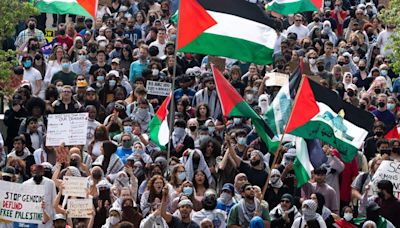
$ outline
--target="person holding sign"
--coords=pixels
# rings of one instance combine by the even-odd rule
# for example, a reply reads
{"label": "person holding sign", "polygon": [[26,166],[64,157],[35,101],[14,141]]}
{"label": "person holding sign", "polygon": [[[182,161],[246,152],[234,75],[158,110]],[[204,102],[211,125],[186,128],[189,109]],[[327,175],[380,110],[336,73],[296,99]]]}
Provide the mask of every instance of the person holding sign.
{"label": "person holding sign", "polygon": [[38,225],[38,228],[51,228],[53,224],[52,218],[54,217],[55,213],[53,206],[54,201],[56,196],[56,191],[55,184],[52,180],[45,177],[44,176],[44,167],[41,165],[36,164],[31,166],[31,170],[32,178],[31,178],[23,183],[23,185],[44,185],[44,199],[43,203],[45,204],[44,207],[44,214],[48,214],[49,218],[48,220],[44,220],[43,223]]}

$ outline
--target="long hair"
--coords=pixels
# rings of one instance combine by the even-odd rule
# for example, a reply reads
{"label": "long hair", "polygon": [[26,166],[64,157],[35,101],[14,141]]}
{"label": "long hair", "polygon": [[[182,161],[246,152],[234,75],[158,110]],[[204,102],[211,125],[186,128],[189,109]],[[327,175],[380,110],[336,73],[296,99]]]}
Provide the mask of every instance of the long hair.
{"label": "long hair", "polygon": [[185,166],[182,164],[178,164],[173,168],[170,178],[171,178],[170,183],[172,186],[176,188],[180,186],[180,184],[178,183],[177,172],[178,174],[178,169],[179,167],[183,167],[185,170]]}
{"label": "long hair", "polygon": [[163,188],[166,184],[166,183],[164,179],[161,175],[155,175],[149,180],[147,185],[147,189],[149,192],[148,202],[152,203],[153,201],[154,203],[155,198],[159,198],[161,201],[162,197],[162,191],[159,193],[157,193],[154,187],[154,182],[159,179],[161,179],[163,182]]}
{"label": "long hair", "polygon": [[203,184],[206,190],[207,189],[209,188],[209,181],[207,177],[207,176],[203,170],[198,169],[198,170],[195,171],[193,177],[192,182],[195,189],[199,188],[198,187],[198,185],[196,181],[196,174],[198,173],[202,173],[204,176],[204,182]]}

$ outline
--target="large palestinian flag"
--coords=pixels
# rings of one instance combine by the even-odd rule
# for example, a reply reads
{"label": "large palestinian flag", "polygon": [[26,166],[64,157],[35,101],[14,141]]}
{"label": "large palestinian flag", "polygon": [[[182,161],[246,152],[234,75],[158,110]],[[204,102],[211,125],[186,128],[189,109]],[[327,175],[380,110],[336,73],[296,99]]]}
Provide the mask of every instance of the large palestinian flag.
{"label": "large palestinian flag", "polygon": [[57,14],[66,14],[83,15],[83,16],[96,18],[98,0],[37,0],[34,6],[38,8],[41,12]]}
{"label": "large palestinian flag", "polygon": [[339,96],[334,92],[305,77],[301,85],[297,95],[297,99],[295,103],[288,123],[284,132],[294,135],[302,137],[306,139],[319,139],[333,146],[340,152],[342,160],[349,163],[357,153],[369,131],[371,131],[374,120],[373,115],[350,104],[341,100]]}
{"label": "large palestinian flag", "polygon": [[223,56],[263,65],[272,63],[272,56],[277,36],[275,29],[275,24],[258,5],[244,0],[183,0],[180,4],[178,23],[177,47],[179,51],[184,52],[198,53],[208,55]]}
{"label": "large palestinian flag", "polygon": [[310,11],[318,11],[322,7],[323,1],[321,0],[273,0],[273,1],[269,3],[266,7],[267,10],[275,12],[282,15],[285,15],[298,13]]}
{"label": "large palestinian flag", "polygon": [[250,118],[253,125],[254,125],[258,135],[266,144],[270,153],[274,153],[278,149],[279,145],[279,141],[275,138],[273,133],[264,120],[249,106],[232,86],[224,77],[218,70],[215,66],[212,67],[216,86],[217,92],[221,103],[222,109],[224,116],[231,117],[241,117]]}
{"label": "large palestinian flag", "polygon": [[169,135],[170,135],[168,123],[167,119],[168,113],[168,105],[172,95],[168,95],[161,105],[157,111],[155,116],[152,119],[149,124],[149,134],[151,141],[152,141],[163,150],[165,149],[165,145],[169,142]]}

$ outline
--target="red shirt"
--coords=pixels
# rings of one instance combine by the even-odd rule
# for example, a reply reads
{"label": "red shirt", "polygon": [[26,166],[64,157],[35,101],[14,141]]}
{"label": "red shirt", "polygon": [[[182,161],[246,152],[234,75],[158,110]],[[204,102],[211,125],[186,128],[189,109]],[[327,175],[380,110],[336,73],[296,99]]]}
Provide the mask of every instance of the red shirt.
{"label": "red shirt", "polygon": [[[64,48],[64,50],[68,51],[73,45],[73,38],[67,35],[64,39],[61,35],[57,35],[56,38],[57,42],[61,44]],[[65,49],[65,44],[67,47],[67,49]]]}
{"label": "red shirt", "polygon": [[341,201],[350,202],[351,200],[351,184],[354,178],[359,174],[358,170],[357,161],[357,155],[350,163],[346,163],[340,158],[340,154],[335,150],[333,150],[334,155],[338,157],[344,164],[345,165],[344,169],[340,175],[340,199]]}
{"label": "red shirt", "polygon": [[350,223],[343,219],[339,219],[341,220],[336,221],[336,224],[341,228],[355,228],[358,227]]}
{"label": "red shirt", "polygon": [[[343,23],[339,23],[339,21],[336,12],[335,14],[335,10],[332,10],[331,13],[331,17],[336,20],[337,28],[337,32],[338,34],[336,35],[341,36],[343,35]],[[341,19],[344,20],[347,16],[347,11],[340,10],[339,14]]]}

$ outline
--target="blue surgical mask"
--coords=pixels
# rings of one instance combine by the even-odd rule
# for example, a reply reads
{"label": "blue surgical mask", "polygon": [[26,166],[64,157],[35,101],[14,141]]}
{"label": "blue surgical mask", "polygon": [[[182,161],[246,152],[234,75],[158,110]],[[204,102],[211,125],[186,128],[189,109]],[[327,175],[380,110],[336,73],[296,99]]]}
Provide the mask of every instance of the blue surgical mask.
{"label": "blue surgical mask", "polygon": [[191,196],[193,193],[193,188],[191,187],[184,187],[183,190],[183,194],[187,196]]}
{"label": "blue surgical mask", "polygon": [[130,126],[124,126],[123,129],[124,127],[124,132],[127,133],[131,133],[132,131],[132,127]]}
{"label": "blue surgical mask", "polygon": [[387,109],[392,110],[395,108],[395,104],[391,103],[387,103]]}
{"label": "blue surgical mask", "polygon": [[32,61],[28,59],[28,61],[27,59],[24,63],[24,67],[26,68],[30,68],[32,65]]}
{"label": "blue surgical mask", "polygon": [[234,118],[233,121],[235,125],[236,123],[236,125],[240,123],[241,122],[241,118]]}
{"label": "blue surgical mask", "polygon": [[215,129],[215,127],[208,127],[208,131],[210,135],[214,133]]}
{"label": "blue surgical mask", "polygon": [[62,69],[69,69],[70,65],[69,63],[63,63],[62,65]]}
{"label": "blue surgical mask", "polygon": [[110,87],[114,87],[116,84],[116,80],[109,80],[109,85]]}
{"label": "blue surgical mask", "polygon": [[386,71],[388,70],[381,70],[381,72],[380,72],[382,76],[386,76],[388,72]]}
{"label": "blue surgical mask", "polygon": [[97,76],[96,80],[97,78],[97,81],[104,81],[104,78],[106,77],[102,76]]}
{"label": "blue surgical mask", "polygon": [[184,172],[178,172],[177,174],[177,178],[181,181],[185,180],[186,178],[186,173]]}
{"label": "blue surgical mask", "polygon": [[246,145],[246,138],[244,137],[238,137],[237,139],[237,143],[240,145]]}

